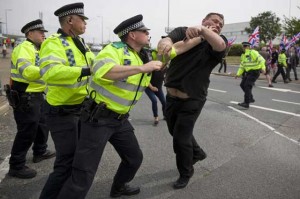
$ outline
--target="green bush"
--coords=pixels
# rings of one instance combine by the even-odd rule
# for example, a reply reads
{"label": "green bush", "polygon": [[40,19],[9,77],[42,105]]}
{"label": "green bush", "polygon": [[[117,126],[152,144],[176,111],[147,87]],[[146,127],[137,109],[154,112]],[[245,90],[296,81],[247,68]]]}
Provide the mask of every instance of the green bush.
{"label": "green bush", "polygon": [[228,56],[241,56],[241,55],[243,52],[243,48],[241,44],[233,44],[230,48],[230,50],[228,54]]}

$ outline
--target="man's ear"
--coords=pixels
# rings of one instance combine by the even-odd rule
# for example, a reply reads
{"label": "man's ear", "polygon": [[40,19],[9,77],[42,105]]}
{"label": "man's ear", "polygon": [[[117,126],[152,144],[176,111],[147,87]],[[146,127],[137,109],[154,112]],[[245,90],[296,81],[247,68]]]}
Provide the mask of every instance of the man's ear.
{"label": "man's ear", "polygon": [[72,17],[70,17],[69,16],[68,21],[67,23],[71,25],[72,25]]}

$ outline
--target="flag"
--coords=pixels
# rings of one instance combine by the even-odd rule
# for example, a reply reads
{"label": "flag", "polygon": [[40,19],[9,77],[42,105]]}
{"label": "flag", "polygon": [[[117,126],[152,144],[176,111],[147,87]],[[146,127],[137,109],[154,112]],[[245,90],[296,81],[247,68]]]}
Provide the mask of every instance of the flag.
{"label": "flag", "polygon": [[270,50],[273,48],[272,40],[270,40],[268,46]]}
{"label": "flag", "polygon": [[228,47],[232,46],[235,41],[237,37],[238,36],[234,36],[234,37],[228,39],[228,42],[227,47]]}
{"label": "flag", "polygon": [[256,47],[254,46],[259,46],[259,26],[257,26],[254,31],[250,36],[248,42],[251,44],[251,48]]}
{"label": "flag", "polygon": [[280,42],[279,47],[280,50],[285,49],[285,47],[288,41],[286,36],[283,32],[282,38]]}
{"label": "flag", "polygon": [[285,45],[286,49],[289,49],[292,45],[296,43],[297,39],[298,41],[300,37],[300,31],[299,33],[293,36]]}

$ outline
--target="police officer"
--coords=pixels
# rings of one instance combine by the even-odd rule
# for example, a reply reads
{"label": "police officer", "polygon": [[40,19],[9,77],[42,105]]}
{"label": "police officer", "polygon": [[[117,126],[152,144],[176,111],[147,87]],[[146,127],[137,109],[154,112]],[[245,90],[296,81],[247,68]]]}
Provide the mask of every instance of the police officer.
{"label": "police officer", "polygon": [[44,28],[43,24],[41,20],[37,20],[27,23],[20,31],[25,34],[26,40],[14,49],[11,58],[12,65],[11,72],[11,92],[15,92],[15,96],[10,93],[7,96],[11,97],[10,101],[14,101],[12,105],[14,116],[17,126],[17,132],[11,152],[11,156],[9,161],[10,167],[8,174],[15,177],[22,178],[31,178],[35,177],[37,172],[29,167],[25,166],[26,159],[26,155],[31,145],[33,144],[33,162],[36,163],[55,156],[55,152],[47,150],[47,143],[49,131],[45,123],[45,118],[42,110],[42,106],[44,103],[44,98],[43,93],[45,89],[45,83],[40,79],[39,60],[39,51],[41,43],[45,40],[45,36],[44,32],[48,32]]}
{"label": "police officer", "polygon": [[278,57],[278,62],[277,71],[275,75],[273,76],[272,81],[273,83],[277,83],[276,80],[276,79],[279,75],[280,73],[284,82],[285,83],[289,83],[289,81],[287,79],[286,72],[285,74],[284,67],[286,68],[287,66],[287,61],[286,63],[287,58],[285,54],[286,50],[285,49],[281,49],[280,53]]}
{"label": "police officer", "polygon": [[55,11],[54,15],[58,16],[61,27],[57,32],[45,40],[40,52],[41,60],[41,73],[43,80],[47,83],[48,89],[46,97],[46,122],[50,129],[57,153],[56,159],[54,163],[54,170],[50,175],[41,193],[40,198],[56,198],[62,186],[71,173],[71,168],[76,147],[80,134],[80,121],[79,117],[82,103],[87,93],[87,84],[90,73],[90,67],[94,58],[93,54],[88,48],[83,39],[78,36],[85,32],[87,18],[84,14],[84,3],[72,3],[64,6]]}
{"label": "police officer", "polygon": [[140,98],[144,90],[148,86],[151,76],[147,74],[155,70],[160,70],[162,66],[162,62],[158,61],[152,61],[148,62],[149,58],[143,47],[149,44],[149,29],[142,23],[143,15],[138,15],[124,21],[113,30],[121,38],[121,42],[112,43],[108,45],[97,55],[93,68],[93,76],[90,85],[90,95],[91,99],[87,100],[82,119],[83,121],[81,130],[82,132],[74,159],[72,173],[64,185],[58,197],[59,198],[69,198],[76,199],[85,197],[92,183],[100,161],[105,146],[108,141],[112,144],[122,159],[117,172],[115,176],[110,195],[112,197],[118,197],[122,195],[132,195],[140,193],[140,188],[129,186],[127,183],[133,179],[142,162],[143,156],[134,132],[134,130],[128,119],[129,112]]}
{"label": "police officer", "polygon": [[249,108],[249,104],[255,102],[253,98],[252,91],[253,85],[260,75],[261,70],[264,74],[265,72],[265,60],[259,53],[259,52],[253,49],[250,49],[251,44],[248,42],[242,42],[243,48],[244,53],[241,56],[241,63],[236,75],[236,78],[242,75],[243,75],[240,85],[244,93],[244,102],[237,104],[240,106],[247,109]]}

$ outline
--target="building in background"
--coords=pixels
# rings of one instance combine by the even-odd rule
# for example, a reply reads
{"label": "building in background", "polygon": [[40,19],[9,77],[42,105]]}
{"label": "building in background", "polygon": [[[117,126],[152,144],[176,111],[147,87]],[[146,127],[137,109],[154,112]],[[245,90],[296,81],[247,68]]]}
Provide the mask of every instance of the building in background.
{"label": "building in background", "polygon": [[[225,24],[222,30],[221,34],[223,34],[227,38],[231,38],[235,36],[237,37],[235,43],[233,44],[240,44],[245,41],[248,41],[250,33],[247,33],[245,30],[246,27],[250,27],[250,22],[241,22],[237,23]],[[275,38],[272,42],[272,43],[277,45],[279,44],[281,39],[281,35],[276,37]]]}

